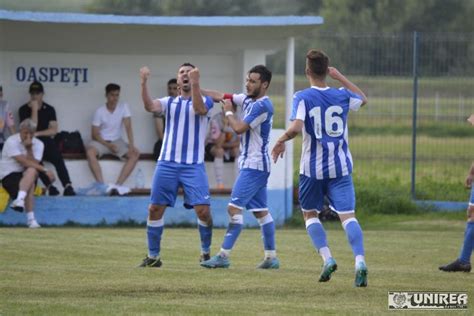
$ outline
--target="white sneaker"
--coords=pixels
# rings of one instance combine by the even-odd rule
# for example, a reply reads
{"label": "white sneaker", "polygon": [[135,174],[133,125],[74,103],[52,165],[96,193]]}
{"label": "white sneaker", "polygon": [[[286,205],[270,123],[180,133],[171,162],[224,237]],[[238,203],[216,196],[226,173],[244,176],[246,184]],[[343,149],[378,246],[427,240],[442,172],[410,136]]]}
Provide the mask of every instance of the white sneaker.
{"label": "white sneaker", "polygon": [[35,219],[34,219],[30,221],[28,221],[28,227],[33,229],[35,228],[39,228],[41,227]]}
{"label": "white sneaker", "polygon": [[129,187],[121,185],[117,185],[116,184],[115,189],[118,191],[119,195],[125,195],[131,192],[131,189]]}
{"label": "white sneaker", "polygon": [[118,190],[118,186],[115,184],[108,184],[106,190],[106,194],[111,194],[112,190]]}
{"label": "white sneaker", "polygon": [[24,199],[16,199],[11,203],[10,207],[14,210],[19,212],[23,212],[25,207],[25,203]]}

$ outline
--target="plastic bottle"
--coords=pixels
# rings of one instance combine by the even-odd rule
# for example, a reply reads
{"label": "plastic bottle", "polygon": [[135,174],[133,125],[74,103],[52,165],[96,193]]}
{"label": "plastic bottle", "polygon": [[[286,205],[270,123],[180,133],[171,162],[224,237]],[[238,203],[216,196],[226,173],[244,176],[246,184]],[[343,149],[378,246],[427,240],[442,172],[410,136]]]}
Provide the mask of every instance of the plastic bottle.
{"label": "plastic bottle", "polygon": [[144,174],[141,169],[142,168],[138,168],[138,169],[135,175],[135,188],[144,188],[145,186],[145,178]]}

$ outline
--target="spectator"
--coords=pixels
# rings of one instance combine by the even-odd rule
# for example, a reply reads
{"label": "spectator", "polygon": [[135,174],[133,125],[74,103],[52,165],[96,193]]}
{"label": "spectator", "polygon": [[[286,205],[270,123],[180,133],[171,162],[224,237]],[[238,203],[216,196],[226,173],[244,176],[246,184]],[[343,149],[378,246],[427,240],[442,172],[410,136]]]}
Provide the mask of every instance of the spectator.
{"label": "spectator", "polygon": [[15,210],[21,212],[26,211],[28,228],[39,228],[40,226],[35,219],[33,210],[34,202],[34,192],[38,174],[44,174],[52,183],[55,179],[53,173],[40,164],[43,155],[44,145],[40,140],[35,137],[36,125],[30,118],[22,121],[19,127],[19,133],[13,135],[8,138],[4,145],[1,161],[0,176],[3,186],[13,200],[11,207]]}
{"label": "spectator", "polygon": [[4,87],[0,86],[0,152],[1,152],[5,141],[9,135],[13,135],[15,133],[15,129],[13,115],[9,108],[9,105],[7,101],[3,99],[3,88]]}
{"label": "spectator", "polygon": [[[47,161],[54,165],[60,180],[64,188],[64,196],[74,196],[75,192],[72,186],[68,171],[63,158],[54,140],[54,136],[58,133],[58,124],[54,107],[43,101],[44,91],[43,85],[39,82],[35,81],[29,86],[30,101],[19,108],[19,113],[20,121],[30,118],[36,124],[37,128],[34,136],[43,142],[44,146],[43,161]],[[57,195],[60,193],[57,189],[44,174],[39,174],[40,178],[47,188],[49,195]]]}
{"label": "spectator", "polygon": [[[165,115],[161,112],[159,113],[153,113],[154,118],[155,122],[155,127],[158,139],[154,146],[153,153],[153,159],[158,160],[163,142],[164,135],[165,121]],[[173,78],[168,81],[167,86],[167,95],[174,98],[178,96],[178,86],[176,78]]]}
{"label": "spectator", "polygon": [[[155,144],[153,148],[153,159],[158,160],[159,156],[160,158],[161,147],[163,144],[163,139],[165,128],[165,116],[162,112],[158,113],[152,113],[155,120],[155,126],[156,134],[158,135],[158,139]],[[176,78],[171,78],[168,82],[166,86],[169,98],[170,97],[176,98],[178,95],[178,83]]]}
{"label": "spectator", "polygon": [[239,137],[228,124],[228,119],[224,116],[222,112],[219,112],[211,118],[206,138],[205,157],[205,161],[214,161],[214,169],[216,180],[216,187],[220,189],[225,187],[223,182],[224,162],[234,162],[236,157],[238,157],[240,153],[239,148],[240,142]]}
{"label": "spectator", "polygon": [[[92,124],[92,140],[86,149],[87,158],[92,172],[96,181],[90,187],[86,188],[84,194],[105,194],[103,193],[124,195],[130,192],[130,188],[123,185],[126,180],[133,170],[139,158],[140,153],[134,145],[134,140],[131,122],[131,114],[128,105],[124,103],[119,103],[120,91],[120,86],[111,82],[105,87],[106,95],[106,104],[98,108],[95,113]],[[97,157],[105,154],[111,154],[121,159],[127,159],[115,184],[105,185],[100,165]],[[124,125],[128,138],[128,145],[122,138],[122,128]]]}

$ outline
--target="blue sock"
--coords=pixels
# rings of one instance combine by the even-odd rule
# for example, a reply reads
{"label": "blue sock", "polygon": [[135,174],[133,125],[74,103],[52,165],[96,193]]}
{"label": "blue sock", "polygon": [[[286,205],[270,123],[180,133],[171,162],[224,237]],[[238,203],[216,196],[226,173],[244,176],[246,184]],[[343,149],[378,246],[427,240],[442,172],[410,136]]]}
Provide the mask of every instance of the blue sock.
{"label": "blue sock", "polygon": [[272,217],[270,213],[267,214],[267,215],[261,218],[257,219],[261,227],[261,232],[265,251],[266,250],[271,250],[271,251],[275,250],[275,225]]}
{"label": "blue sock", "polygon": [[328,247],[326,235],[326,233],[323,226],[318,218],[311,218],[306,221],[306,228],[307,232],[310,237],[315,248],[318,250],[324,247]]}
{"label": "blue sock", "polygon": [[148,257],[154,258],[159,257],[160,253],[161,236],[162,236],[163,231],[164,227],[164,223],[163,219],[159,219],[161,220],[150,221],[150,219],[147,224],[147,228],[148,250]]}
{"label": "blue sock", "polygon": [[198,227],[200,235],[201,243],[201,249],[202,253],[210,253],[210,249],[212,238],[212,224],[208,224],[200,220],[198,220]]}
{"label": "blue sock", "polygon": [[352,249],[354,256],[358,256],[359,255],[364,256],[363,235],[361,228],[358,222],[355,218],[350,218],[342,223],[343,226],[346,232],[347,237]]}
{"label": "blue sock", "polygon": [[463,262],[466,263],[470,263],[470,260],[473,249],[474,243],[474,222],[467,222],[466,228],[465,230],[463,246],[460,255],[459,259]]}
{"label": "blue sock", "polygon": [[238,237],[239,236],[243,226],[243,215],[239,214],[232,216],[225,236],[222,245],[222,249],[228,250],[232,249]]}

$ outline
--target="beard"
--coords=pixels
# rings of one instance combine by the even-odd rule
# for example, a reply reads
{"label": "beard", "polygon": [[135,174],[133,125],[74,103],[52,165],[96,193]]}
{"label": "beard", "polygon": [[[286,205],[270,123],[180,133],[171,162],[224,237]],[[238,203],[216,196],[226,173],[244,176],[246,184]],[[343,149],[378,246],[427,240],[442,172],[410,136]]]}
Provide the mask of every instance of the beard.
{"label": "beard", "polygon": [[251,98],[255,98],[260,94],[261,90],[260,86],[259,88],[254,89],[253,92],[250,93],[249,91],[247,94],[247,96]]}

